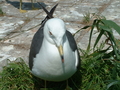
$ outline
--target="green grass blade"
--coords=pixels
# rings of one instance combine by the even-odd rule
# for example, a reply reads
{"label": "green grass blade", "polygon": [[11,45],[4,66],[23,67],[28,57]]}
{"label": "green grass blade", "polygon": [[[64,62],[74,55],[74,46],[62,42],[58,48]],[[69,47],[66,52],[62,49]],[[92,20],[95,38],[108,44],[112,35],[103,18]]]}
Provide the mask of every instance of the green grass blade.
{"label": "green grass blade", "polygon": [[118,60],[120,60],[120,56],[117,51],[118,50],[119,50],[116,44],[115,39],[113,35],[113,34],[108,33],[112,46],[116,56]]}
{"label": "green grass blade", "polygon": [[93,30],[96,25],[97,21],[97,20],[98,19],[94,20],[91,30],[90,34],[89,41],[87,49],[88,52],[90,49],[91,41]]}
{"label": "green grass blade", "polygon": [[86,29],[90,27],[92,26],[86,26],[82,28],[72,35],[75,36],[75,34],[76,34],[82,30],[82,29]]}
{"label": "green grass blade", "polygon": [[91,54],[88,56],[94,56],[92,57],[98,56],[102,54],[104,54],[109,50],[110,46],[107,48],[108,49],[97,51],[95,51]]}
{"label": "green grass blade", "polygon": [[112,86],[118,84],[120,84],[120,80],[113,80],[115,81],[111,81],[113,82],[107,85],[107,89],[108,89]]}
{"label": "green grass blade", "polygon": [[86,29],[92,26],[86,26],[81,29]]}
{"label": "green grass blade", "polygon": [[95,48],[103,34],[104,34],[104,30],[101,30],[95,42],[93,49],[95,49]]}

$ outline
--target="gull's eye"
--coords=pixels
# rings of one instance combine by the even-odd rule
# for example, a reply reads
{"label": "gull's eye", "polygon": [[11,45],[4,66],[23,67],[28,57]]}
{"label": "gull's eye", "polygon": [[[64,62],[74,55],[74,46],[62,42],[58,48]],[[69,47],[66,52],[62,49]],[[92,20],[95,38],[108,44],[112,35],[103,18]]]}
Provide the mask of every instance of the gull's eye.
{"label": "gull's eye", "polygon": [[49,34],[52,35],[54,35],[50,32],[49,30]]}

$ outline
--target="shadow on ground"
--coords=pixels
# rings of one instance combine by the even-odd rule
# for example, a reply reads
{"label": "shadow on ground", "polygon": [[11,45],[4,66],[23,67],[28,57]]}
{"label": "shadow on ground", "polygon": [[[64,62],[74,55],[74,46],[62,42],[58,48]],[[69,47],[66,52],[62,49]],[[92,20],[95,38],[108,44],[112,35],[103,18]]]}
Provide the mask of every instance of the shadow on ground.
{"label": "shadow on ground", "polygon": [[[25,10],[32,10],[32,3],[30,2],[22,2],[22,9]],[[10,4],[16,8],[18,8],[19,10],[20,6],[20,1],[14,1],[6,0],[6,2]],[[33,2],[34,7],[38,9],[42,9],[41,8],[37,3],[38,2],[34,3]],[[47,5],[45,3],[41,2],[38,3],[41,3],[45,8]]]}

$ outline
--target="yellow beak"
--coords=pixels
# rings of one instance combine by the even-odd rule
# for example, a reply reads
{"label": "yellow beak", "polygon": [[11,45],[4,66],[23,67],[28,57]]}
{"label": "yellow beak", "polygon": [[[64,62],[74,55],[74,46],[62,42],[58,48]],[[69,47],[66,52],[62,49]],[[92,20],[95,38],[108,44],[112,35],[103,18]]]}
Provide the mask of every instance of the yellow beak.
{"label": "yellow beak", "polygon": [[62,60],[63,63],[64,61],[63,52],[63,48],[61,44],[59,47],[58,45],[58,49]]}

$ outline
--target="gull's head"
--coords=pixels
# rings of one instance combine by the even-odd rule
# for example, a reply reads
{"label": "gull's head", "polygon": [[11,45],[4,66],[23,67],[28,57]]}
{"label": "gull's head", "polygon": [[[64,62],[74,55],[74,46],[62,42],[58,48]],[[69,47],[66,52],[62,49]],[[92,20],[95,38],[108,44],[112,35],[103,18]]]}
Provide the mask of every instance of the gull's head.
{"label": "gull's head", "polygon": [[45,24],[44,29],[44,39],[45,37],[47,41],[52,44],[56,45],[56,46],[58,49],[62,59],[63,59],[63,45],[65,41],[66,37],[65,33],[66,31],[65,24],[63,20],[56,18],[51,18],[53,19],[49,19]]}

